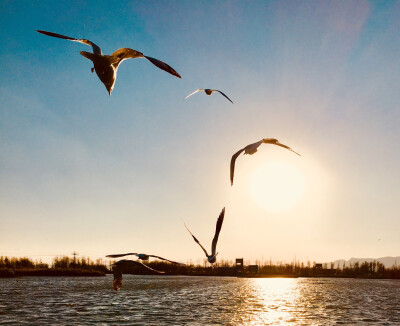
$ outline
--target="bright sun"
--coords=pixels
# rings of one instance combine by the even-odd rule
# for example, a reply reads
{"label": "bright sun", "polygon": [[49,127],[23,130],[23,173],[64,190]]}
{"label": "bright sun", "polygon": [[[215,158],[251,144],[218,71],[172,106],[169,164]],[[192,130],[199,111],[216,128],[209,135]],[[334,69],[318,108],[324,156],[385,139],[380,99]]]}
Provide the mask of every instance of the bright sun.
{"label": "bright sun", "polygon": [[285,162],[279,161],[272,161],[260,167],[260,168],[253,173],[250,183],[250,188],[251,196],[255,203],[264,209],[271,212],[280,212],[290,208],[301,198],[305,191],[305,179],[302,173],[295,167]]}

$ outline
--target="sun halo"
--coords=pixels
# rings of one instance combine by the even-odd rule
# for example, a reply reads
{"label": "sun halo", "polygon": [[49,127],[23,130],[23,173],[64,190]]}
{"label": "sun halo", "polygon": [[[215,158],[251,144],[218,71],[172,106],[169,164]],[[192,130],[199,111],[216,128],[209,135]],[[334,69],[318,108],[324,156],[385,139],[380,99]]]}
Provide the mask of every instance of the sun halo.
{"label": "sun halo", "polygon": [[305,178],[301,171],[291,164],[283,161],[271,161],[259,167],[253,174],[250,181],[250,192],[252,200],[260,207],[267,211],[276,213],[284,211],[289,209],[299,201],[305,192]]}

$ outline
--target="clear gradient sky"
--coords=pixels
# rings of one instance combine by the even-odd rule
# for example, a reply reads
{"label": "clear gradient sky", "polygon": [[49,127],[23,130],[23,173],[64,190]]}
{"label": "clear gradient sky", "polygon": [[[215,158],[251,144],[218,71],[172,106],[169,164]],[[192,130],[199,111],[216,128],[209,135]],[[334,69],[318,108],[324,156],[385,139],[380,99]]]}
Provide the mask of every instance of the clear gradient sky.
{"label": "clear gradient sky", "polygon": [[[400,256],[400,1],[394,1],[122,1],[1,1],[0,6],[1,21],[0,128],[0,255],[21,256],[47,260],[55,255],[70,255],[75,249],[80,255],[98,258],[107,254],[133,251],[159,255],[175,260],[198,262],[203,259],[203,253],[184,228],[185,221],[206,248],[210,246],[219,212],[225,205],[226,214],[218,245],[219,259],[242,257],[251,261],[262,258],[277,261],[305,260],[328,261],[341,258]],[[256,203],[249,189],[253,173],[269,162],[277,160],[289,164],[300,172],[305,181],[305,191],[300,200],[284,211],[271,212]],[[111,98],[95,74],[90,73],[91,63],[79,54],[80,50],[89,51],[91,47],[38,34],[36,28],[94,41],[107,55],[122,47],[129,47],[166,62],[181,74],[182,79],[175,78],[142,59],[126,60],[120,67]],[[229,181],[229,165],[232,154],[246,145],[268,137],[276,138],[302,154],[301,158],[279,147],[264,144],[255,155],[239,157],[233,188]],[[199,88],[219,88],[234,101],[233,105],[220,95],[197,94],[186,100],[185,96]]]}

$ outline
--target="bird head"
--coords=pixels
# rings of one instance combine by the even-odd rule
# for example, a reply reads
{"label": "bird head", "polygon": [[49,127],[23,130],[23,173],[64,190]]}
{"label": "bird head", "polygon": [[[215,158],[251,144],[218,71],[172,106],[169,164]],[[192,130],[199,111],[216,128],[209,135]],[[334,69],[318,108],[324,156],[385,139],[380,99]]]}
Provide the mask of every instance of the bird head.
{"label": "bird head", "polygon": [[114,85],[115,84],[105,84],[105,86],[109,94],[110,97],[112,92],[113,91]]}

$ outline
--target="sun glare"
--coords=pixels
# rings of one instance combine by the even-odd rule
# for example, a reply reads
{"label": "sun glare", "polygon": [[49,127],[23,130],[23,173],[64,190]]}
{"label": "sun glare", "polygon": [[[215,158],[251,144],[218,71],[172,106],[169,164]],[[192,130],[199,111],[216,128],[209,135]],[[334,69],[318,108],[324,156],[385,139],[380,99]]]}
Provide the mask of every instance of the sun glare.
{"label": "sun glare", "polygon": [[305,191],[305,179],[302,173],[292,165],[281,161],[272,161],[266,164],[265,164],[253,173],[250,183],[250,187],[251,197],[255,203],[265,210],[272,212],[280,212],[291,208],[301,198]]}

